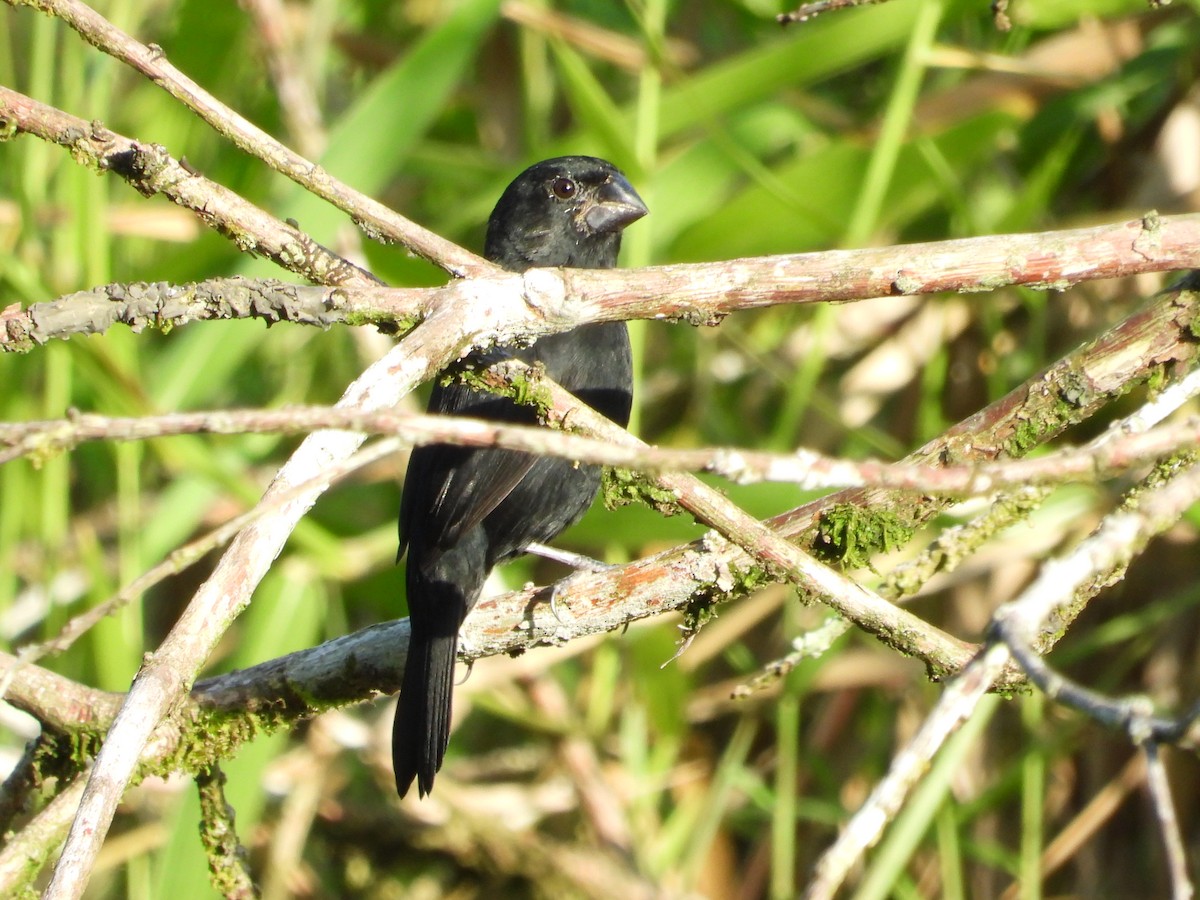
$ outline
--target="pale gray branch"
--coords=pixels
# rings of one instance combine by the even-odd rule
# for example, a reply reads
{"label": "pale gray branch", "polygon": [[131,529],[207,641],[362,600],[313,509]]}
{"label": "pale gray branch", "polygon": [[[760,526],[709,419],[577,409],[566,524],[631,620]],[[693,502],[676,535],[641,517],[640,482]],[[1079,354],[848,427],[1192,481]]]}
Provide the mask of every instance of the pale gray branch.
{"label": "pale gray branch", "polygon": [[[241,533],[228,549],[210,577],[197,592],[165,640],[140,671],[102,746],[46,895],[55,900],[80,897],[121,796],[155,727],[184,694],[225,630],[246,605],[297,522],[322,492],[317,487],[269,512]],[[447,348],[461,345],[454,337],[464,326],[461,318],[434,314],[378,363],[370,367],[343,395],[340,405],[370,410],[393,407],[401,395],[429,377],[447,363]],[[336,431],[310,434],[282,468],[263,498],[268,501],[313,477],[354,452],[364,436]]]}

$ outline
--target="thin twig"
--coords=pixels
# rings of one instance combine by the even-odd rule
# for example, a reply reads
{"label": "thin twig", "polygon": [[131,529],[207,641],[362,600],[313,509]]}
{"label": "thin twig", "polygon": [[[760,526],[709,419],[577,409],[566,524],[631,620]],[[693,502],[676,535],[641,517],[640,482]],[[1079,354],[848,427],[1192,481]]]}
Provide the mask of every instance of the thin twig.
{"label": "thin twig", "polygon": [[[1068,463],[1058,471],[1074,470],[1082,476],[1083,469],[1075,469],[1075,462],[1095,461],[1097,477],[1107,467],[1099,461],[1113,452],[1123,455],[1119,448],[1128,440],[1157,439],[1157,435],[1174,429],[1169,425],[1161,431],[1149,430],[1178,409],[1184,402],[1200,392],[1200,367],[1173,383],[1132,414],[1112,424],[1105,432],[1080,448],[1057,451],[1042,457],[997,464],[997,468],[1006,472],[1006,477],[993,483],[997,487],[1021,486],[994,499],[984,514],[965,524],[943,530],[929,546],[888,573],[879,589],[880,596],[897,603],[917,592],[934,574],[951,572],[1000,530],[1011,526],[1037,508],[1050,493],[1052,485],[1039,474],[1040,465],[1054,460]],[[803,659],[818,657],[851,626],[849,622],[834,614],[817,630],[794,642],[793,650],[784,657],[765,665],[762,672],[733,692],[734,699],[742,699],[775,683]],[[1188,437],[1175,444],[1172,453],[1191,449],[1195,443]],[[1030,666],[1041,664],[1029,649],[1029,665],[1020,660],[1025,671],[1033,676]],[[993,465],[971,467],[977,472],[990,471]],[[1023,472],[1028,477],[1009,480],[1007,476]],[[935,472],[951,472],[957,467],[949,467]],[[1060,484],[1073,479],[1068,475]]]}
{"label": "thin twig", "polygon": [[[291,407],[266,410],[215,410],[136,417],[117,417],[76,413],[62,419],[0,424],[0,465],[22,456],[46,457],[91,441],[136,441],[186,434],[305,433],[327,428],[398,437],[397,448],[438,444],[505,448],[652,473],[701,472],[718,475],[740,484],[768,482],[793,483],[807,490],[868,486],[952,496],[980,496],[999,489],[1038,484],[1094,482],[1200,444],[1200,416],[1147,432],[1136,432],[1119,423],[1094,442],[1079,448],[1064,448],[1036,458],[939,467],[872,460],[850,461],[802,448],[787,454],[735,448],[682,449],[612,444],[604,440],[532,426],[509,425],[491,421],[393,411],[370,412],[332,407]],[[1192,376],[1200,384],[1200,369]]]}
{"label": "thin twig", "polygon": [[[927,660],[932,668],[959,669],[970,657],[973,649],[906,611],[894,606],[835,570],[823,564],[732,503],[724,495],[688,474],[666,473],[654,478],[659,489],[703,523],[717,530],[721,537],[737,545],[773,577],[793,582],[806,593],[903,652]],[[550,423],[602,438],[616,444],[645,449],[644,443],[588,408],[556,384],[542,381],[536,371],[514,360],[494,364],[489,371],[509,382],[519,377],[533,382],[538,395],[546,404],[545,412]],[[745,569],[748,561],[734,561],[729,569]],[[708,537],[710,543],[718,540],[715,535]],[[723,576],[732,580],[731,570]]]}
{"label": "thin twig", "polygon": [[1136,736],[1139,742],[1177,743],[1188,737],[1200,714],[1200,705],[1176,717],[1154,715],[1149,700],[1141,696],[1118,698],[1109,697],[1082,685],[1055,671],[1026,643],[1012,626],[1013,619],[999,617],[992,621],[991,634],[1006,646],[1033,683],[1051,699],[1077,710],[1105,726],[1124,731]]}
{"label": "thin twig", "polygon": [[1187,857],[1169,783],[1159,750],[1159,742],[1149,739],[1141,745],[1146,761],[1146,781],[1160,829],[1167,858],[1173,900],[1190,900],[1194,895],[1194,887],[1188,872]]}
{"label": "thin twig", "polygon": [[[315,476],[267,501],[260,502],[251,509],[170,553],[163,561],[147,570],[119,590],[115,595],[68,620],[51,639],[22,646],[15,658],[6,666],[0,664],[0,698],[4,698],[20,669],[52,653],[63,653],[80,637],[102,620],[133,601],[169,576],[179,573],[231,539],[238,533],[265,515],[313,490],[330,484],[350,473],[398,451],[402,445],[397,439],[380,441],[340,462],[332,464]],[[44,713],[37,716],[43,723],[56,724],[53,716],[43,717]],[[58,722],[60,729],[70,730],[72,722]],[[27,705],[21,707],[33,713]],[[89,724],[80,720],[74,724]],[[111,721],[105,721],[105,730]]]}
{"label": "thin twig", "polygon": [[269,71],[290,138],[298,147],[301,154],[308,157],[318,157],[325,148],[326,134],[313,81],[314,67],[305,64],[293,42],[288,41],[290,21],[286,5],[280,0],[242,0],[241,5],[253,19],[255,30],[263,48],[266,64]]}
{"label": "thin twig", "polygon": [[[328,328],[335,325],[376,323],[392,331],[405,331],[425,314],[429,300],[436,300],[440,293],[427,290],[362,288],[347,290],[345,286],[314,286],[235,276],[179,285],[162,282],[102,285],[23,307],[16,303],[0,311],[0,351],[25,352],[38,345],[75,336],[101,334],[119,323],[138,333],[149,328],[166,332],[193,322],[220,319],[262,319],[268,326],[282,322]],[[319,278],[320,273],[316,268],[299,273]]]}
{"label": "thin twig", "polygon": [[[1137,510],[1121,510],[1106,516],[1094,533],[1066,555],[1048,561],[1020,597],[1000,608],[993,617],[1026,644],[1037,644],[1042,629],[1056,611],[1098,591],[1155,535],[1170,527],[1200,496],[1200,464],[1176,471],[1166,482],[1141,494]],[[804,897],[808,900],[831,899],[865,852],[879,838],[885,825],[893,818],[946,739],[962,724],[1005,669],[1012,656],[1006,644],[993,641],[958,675],[953,678],[913,739],[893,758],[889,771],[818,862]]]}
{"label": "thin twig", "polygon": [[[1128,438],[1136,442],[1151,440],[1171,429],[1151,430],[1200,391],[1200,366],[1168,386],[1133,413],[1111,424],[1107,430],[1080,448],[1056,452],[1034,460],[1022,460],[1017,468],[1028,476],[1025,480],[1007,481],[997,487],[1008,488],[1019,485],[1018,489],[1003,493],[994,500],[985,514],[966,524],[944,530],[921,554],[891,571],[879,591],[891,601],[914,593],[935,573],[949,572],[999,531],[1028,516],[1049,495],[1053,480],[1040,477],[1037,473],[1039,462],[1066,453],[1074,462],[1067,462],[1067,469],[1090,458],[1097,462],[1097,477],[1108,467],[1100,461],[1112,453],[1123,455],[1120,448]],[[1172,453],[1191,449],[1196,445],[1185,440],[1176,445]]]}
{"label": "thin twig", "polygon": [[212,886],[227,900],[250,900],[259,896],[250,871],[248,853],[238,838],[235,823],[235,811],[226,800],[224,788],[226,777],[219,766],[213,765],[196,775],[195,781],[200,800],[201,815],[200,840],[205,849]]}

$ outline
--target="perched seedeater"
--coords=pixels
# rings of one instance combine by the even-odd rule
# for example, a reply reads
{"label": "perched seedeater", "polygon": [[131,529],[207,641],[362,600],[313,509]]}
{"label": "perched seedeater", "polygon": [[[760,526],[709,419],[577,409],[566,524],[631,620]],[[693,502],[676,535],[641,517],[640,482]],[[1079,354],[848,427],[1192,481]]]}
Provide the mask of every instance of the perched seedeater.
{"label": "perched seedeater", "polygon": [[[400,553],[408,552],[406,585],[412,635],[393,730],[393,762],[398,793],[404,797],[415,777],[422,798],[430,792],[448,744],[454,669],[459,629],[494,566],[523,552],[531,544],[549,541],[581,517],[596,497],[600,482],[600,467],[514,451],[434,445],[414,450],[407,470],[399,519]],[[574,155],[539,162],[521,173],[505,190],[489,219],[484,256],[510,271],[521,272],[533,267],[611,268],[616,264],[623,228],[647,214],[647,208],[622,173],[605,160]],[[542,365],[551,378],[622,427],[628,423],[632,400],[632,362],[627,328],[624,322],[588,324],[568,332],[545,337],[523,348],[497,348],[467,357],[467,363],[484,364],[504,356]],[[430,400],[428,411],[522,424],[536,424],[535,410],[504,398],[438,379]]]}

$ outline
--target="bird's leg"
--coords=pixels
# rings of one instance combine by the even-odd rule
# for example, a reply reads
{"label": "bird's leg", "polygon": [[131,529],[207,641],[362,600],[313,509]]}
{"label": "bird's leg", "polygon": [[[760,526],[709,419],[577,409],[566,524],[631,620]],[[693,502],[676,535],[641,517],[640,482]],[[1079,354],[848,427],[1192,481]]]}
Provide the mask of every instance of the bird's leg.
{"label": "bird's leg", "polygon": [[525,552],[561,563],[577,571],[590,572],[601,572],[614,567],[582,554],[556,548],[536,542],[528,545],[524,548]]}
{"label": "bird's leg", "polygon": [[559,613],[556,600],[559,590],[563,583],[572,579],[580,573],[599,573],[616,567],[584,555],[534,542],[525,547],[525,552],[558,562],[573,569],[573,573],[559,583],[551,587],[550,608],[556,620],[561,624],[565,624]]}

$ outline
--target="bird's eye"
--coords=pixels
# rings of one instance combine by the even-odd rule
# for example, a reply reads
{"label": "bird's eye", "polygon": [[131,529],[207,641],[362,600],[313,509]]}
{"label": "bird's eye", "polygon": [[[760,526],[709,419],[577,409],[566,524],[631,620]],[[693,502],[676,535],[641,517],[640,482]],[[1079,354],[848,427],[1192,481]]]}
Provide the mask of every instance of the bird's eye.
{"label": "bird's eye", "polygon": [[576,193],[577,187],[575,182],[571,179],[565,176],[561,176],[553,180],[551,188],[556,197],[563,199],[568,199]]}

